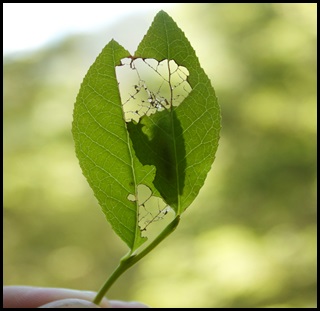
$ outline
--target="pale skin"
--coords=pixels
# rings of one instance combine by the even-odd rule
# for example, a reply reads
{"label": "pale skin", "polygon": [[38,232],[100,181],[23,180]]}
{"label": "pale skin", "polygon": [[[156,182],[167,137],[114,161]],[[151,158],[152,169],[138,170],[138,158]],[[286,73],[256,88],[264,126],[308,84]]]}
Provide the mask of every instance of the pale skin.
{"label": "pale skin", "polygon": [[49,288],[25,286],[3,286],[3,308],[147,308],[147,306],[138,302],[130,302],[111,300],[103,298],[99,306],[92,303],[92,301],[96,295],[96,292],[75,290],[60,288]]}

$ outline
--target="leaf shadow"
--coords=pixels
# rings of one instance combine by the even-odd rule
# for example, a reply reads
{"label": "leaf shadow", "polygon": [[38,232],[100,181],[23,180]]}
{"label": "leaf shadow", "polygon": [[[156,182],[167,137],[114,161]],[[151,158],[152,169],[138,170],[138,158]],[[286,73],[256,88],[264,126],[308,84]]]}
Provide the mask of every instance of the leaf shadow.
{"label": "leaf shadow", "polygon": [[154,165],[156,168],[156,175],[153,184],[167,204],[177,212],[179,204],[179,197],[183,192],[185,180],[186,160],[186,151],[182,128],[173,106],[173,109],[161,111],[149,116],[143,116],[139,123],[131,122],[127,122],[127,127],[134,149],[135,153],[139,160],[144,165]]}

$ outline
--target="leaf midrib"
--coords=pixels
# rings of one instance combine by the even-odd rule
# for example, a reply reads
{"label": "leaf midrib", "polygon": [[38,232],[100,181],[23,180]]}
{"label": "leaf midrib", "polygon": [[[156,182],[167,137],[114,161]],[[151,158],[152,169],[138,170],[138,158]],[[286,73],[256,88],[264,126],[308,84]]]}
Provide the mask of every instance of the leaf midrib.
{"label": "leaf midrib", "polygon": [[180,186],[179,169],[178,162],[177,147],[176,140],[174,123],[173,114],[173,108],[174,110],[173,103],[173,89],[171,83],[171,74],[170,65],[169,63],[171,59],[170,58],[170,48],[168,32],[167,27],[167,25],[164,21],[164,26],[166,38],[167,48],[167,59],[169,76],[168,83],[169,81],[170,95],[170,115],[171,131],[173,139],[174,156],[175,166],[174,164],[175,169],[176,179],[177,201],[177,216],[181,215],[182,211],[181,205]]}

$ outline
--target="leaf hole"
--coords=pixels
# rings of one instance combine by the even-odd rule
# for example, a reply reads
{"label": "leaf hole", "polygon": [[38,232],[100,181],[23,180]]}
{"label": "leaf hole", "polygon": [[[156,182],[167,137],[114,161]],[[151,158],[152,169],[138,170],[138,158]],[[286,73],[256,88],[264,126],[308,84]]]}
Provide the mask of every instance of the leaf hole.
{"label": "leaf hole", "polygon": [[191,88],[187,80],[189,72],[185,67],[177,65],[175,61],[166,59],[160,62],[154,59],[130,58],[125,58],[121,60],[121,66],[116,66],[116,71],[120,94],[123,107],[125,121],[129,122],[133,121],[138,122],[142,116],[146,115],[148,116],[162,110],[171,108],[180,105],[190,92]]}
{"label": "leaf hole", "polygon": [[153,232],[159,232],[159,227],[164,227],[169,221],[173,219],[175,214],[172,208],[164,202],[162,198],[153,195],[151,189],[145,185],[141,184],[137,188],[137,195],[129,194],[127,198],[131,201],[136,201],[137,197],[138,211],[138,222],[139,226],[142,236],[150,237]]}

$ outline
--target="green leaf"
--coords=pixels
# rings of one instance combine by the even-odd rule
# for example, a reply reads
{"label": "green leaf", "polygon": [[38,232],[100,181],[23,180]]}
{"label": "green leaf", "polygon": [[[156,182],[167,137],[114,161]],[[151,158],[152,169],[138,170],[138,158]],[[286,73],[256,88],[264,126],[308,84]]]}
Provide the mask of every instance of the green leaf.
{"label": "green leaf", "polygon": [[[180,216],[197,196],[212,165],[218,145],[220,126],[220,111],[215,94],[209,79],[201,67],[194,51],[184,34],[168,14],[160,10],[133,56],[115,41],[111,40],[103,50],[85,76],[76,100],[72,128],[76,152],[83,172],[112,228],[128,246],[130,251],[120,262],[118,267],[100,290],[94,302],[99,303],[105,293],[121,274],[147,254],[176,228],[180,220]],[[166,217],[171,208],[175,213],[174,219],[143,249],[138,249],[147,239],[141,234],[151,224]],[[123,82],[115,69],[127,68],[136,75],[125,96],[119,89]],[[143,79],[140,65],[150,71]],[[154,82],[150,70],[158,78],[158,82]],[[128,65],[125,60],[131,60]],[[155,208],[155,212],[148,209]]]}
{"label": "green leaf", "polygon": [[154,167],[142,166],[134,155],[124,120],[122,108],[115,71],[115,66],[120,65],[121,59],[131,54],[116,42],[112,40],[103,50],[85,76],[75,103],[72,131],[75,143],[75,148],[83,173],[92,189],[113,229],[133,251],[137,248],[147,239],[141,237],[140,229],[138,225],[138,201],[127,199],[130,194],[136,197],[138,184],[152,185],[155,172]]}
{"label": "green leaf", "polygon": [[[191,204],[198,194],[212,165],[218,145],[220,127],[220,111],[216,96],[209,79],[201,67],[194,51],[184,34],[169,15],[161,10],[156,16],[152,24],[135,53],[134,57],[143,59],[152,58],[160,62],[166,59],[169,63],[173,59],[178,66],[184,66],[190,72],[187,80],[192,90],[179,106],[175,107],[172,103],[173,95],[169,94],[170,109],[147,116],[142,117],[141,122],[137,124],[130,122],[128,128],[138,157],[142,164],[156,165],[157,171],[154,183],[164,199],[179,215]],[[172,92],[174,88],[170,81],[170,68],[169,70],[169,87]]]}

